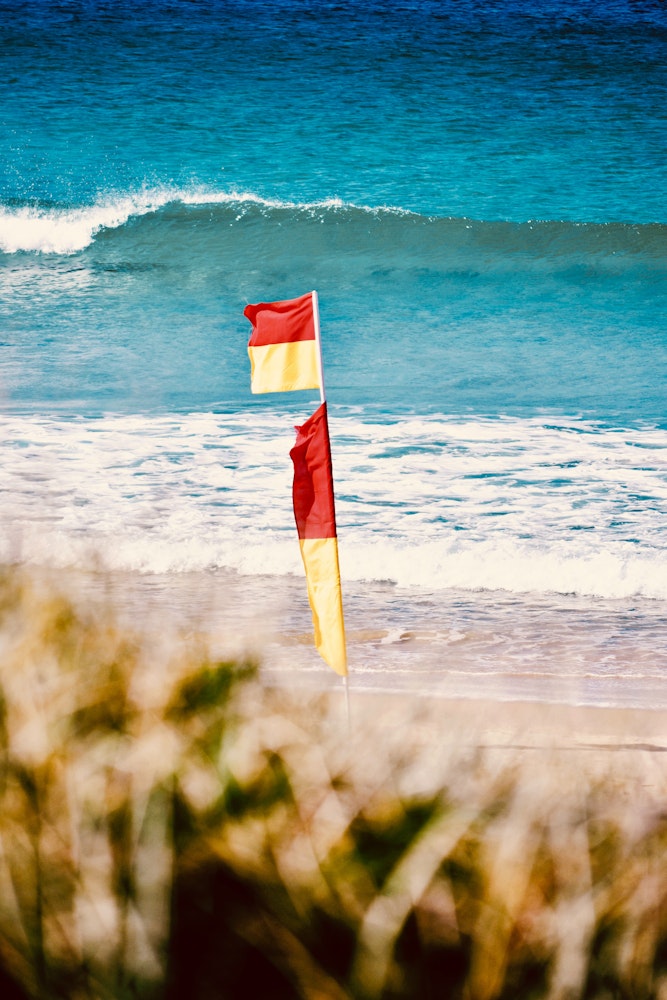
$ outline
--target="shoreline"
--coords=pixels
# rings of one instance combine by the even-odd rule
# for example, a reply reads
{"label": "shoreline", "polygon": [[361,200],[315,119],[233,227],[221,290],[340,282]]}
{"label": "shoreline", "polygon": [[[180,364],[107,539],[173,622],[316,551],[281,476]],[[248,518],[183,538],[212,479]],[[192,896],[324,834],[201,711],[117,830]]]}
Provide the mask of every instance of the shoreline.
{"label": "shoreline", "polygon": [[[409,696],[399,692],[350,691],[350,724],[353,731],[371,719],[374,725],[389,729],[412,719],[411,739],[441,745],[456,744],[488,749],[526,751],[534,750],[590,752],[607,751],[667,754],[667,712],[658,708],[626,708],[587,706],[521,701],[501,701],[485,698],[457,698]],[[332,717],[346,724],[344,693],[319,692],[325,699]],[[295,692],[289,690],[288,697],[295,697]]]}
{"label": "shoreline", "polygon": [[[609,625],[614,609],[597,609],[580,600],[555,598],[549,618],[547,598],[485,593],[444,594],[442,606],[435,606],[437,595],[410,594],[384,583],[350,592],[346,615],[350,661],[349,691],[352,710],[357,702],[380,704],[392,716],[394,703],[433,704],[435,714],[470,725],[479,717],[506,741],[507,718],[515,719],[510,729],[531,729],[536,720],[551,733],[568,736],[568,728],[579,732],[587,712],[595,733],[609,726],[601,721],[615,719],[629,729],[635,743],[647,728],[652,742],[667,730],[667,711],[661,662],[642,646],[641,615],[635,637],[630,612],[619,608],[617,635]],[[242,576],[223,571],[213,573],[153,574],[99,570],[55,569],[21,564],[4,569],[23,574],[41,591],[61,593],[85,613],[106,615],[147,642],[167,636],[173,643],[200,643],[217,657],[249,656],[259,661],[263,682],[295,697],[323,696],[345,705],[341,680],[325,665],[313,647],[311,618],[303,578]],[[602,658],[612,652],[618,634],[627,645],[629,658],[636,646],[638,666],[617,674],[601,667]],[[656,642],[660,608],[655,608],[651,641]],[[608,630],[598,636],[596,614]],[[614,742],[619,725],[611,725]]]}

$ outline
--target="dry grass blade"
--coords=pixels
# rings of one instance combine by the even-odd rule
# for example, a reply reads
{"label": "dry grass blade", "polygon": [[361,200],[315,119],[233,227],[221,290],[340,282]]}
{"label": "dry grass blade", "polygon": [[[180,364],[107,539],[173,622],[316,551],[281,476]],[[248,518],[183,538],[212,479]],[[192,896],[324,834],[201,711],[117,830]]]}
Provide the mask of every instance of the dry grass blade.
{"label": "dry grass blade", "polygon": [[216,662],[202,645],[173,637],[135,636],[117,628],[107,608],[79,606],[16,570],[0,579],[0,987],[3,999],[198,1000],[254,995],[280,1000],[409,1000],[446,995],[449,1000],[664,1000],[667,995],[667,755],[641,750],[512,749],[509,745],[486,746],[472,708],[458,732],[442,722],[437,705],[359,699],[352,733],[344,734],[339,708],[323,694],[298,696],[263,686],[251,661]]}

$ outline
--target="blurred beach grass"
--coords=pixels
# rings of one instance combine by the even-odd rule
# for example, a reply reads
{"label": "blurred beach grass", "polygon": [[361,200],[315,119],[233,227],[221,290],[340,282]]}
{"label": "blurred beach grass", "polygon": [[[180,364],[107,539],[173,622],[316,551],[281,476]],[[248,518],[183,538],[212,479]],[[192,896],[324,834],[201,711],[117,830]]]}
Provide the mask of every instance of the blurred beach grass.
{"label": "blurred beach grass", "polygon": [[572,717],[557,707],[541,716],[539,708],[360,696],[354,699],[350,726],[337,693],[293,692],[266,685],[254,657],[218,661],[198,637],[135,632],[116,624],[112,607],[72,597],[36,574],[9,567],[0,577],[0,997],[11,998],[259,998],[320,1000],[398,998],[615,998],[667,1000],[667,742],[660,741],[660,719],[648,711],[632,715],[633,731],[623,730],[623,715],[579,714],[591,731],[568,732]]}

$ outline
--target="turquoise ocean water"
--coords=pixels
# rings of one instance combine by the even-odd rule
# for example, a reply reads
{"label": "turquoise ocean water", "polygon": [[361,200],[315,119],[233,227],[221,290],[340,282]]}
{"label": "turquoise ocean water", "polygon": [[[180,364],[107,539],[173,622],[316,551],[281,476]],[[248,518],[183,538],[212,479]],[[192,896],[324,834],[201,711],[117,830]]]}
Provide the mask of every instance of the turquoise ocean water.
{"label": "turquoise ocean water", "polygon": [[329,683],[329,676],[306,641],[309,619],[290,504],[292,429],[316,407],[313,393],[251,397],[243,309],[247,303],[319,292],[353,686],[666,707],[667,503],[667,10],[662,0],[461,2],[362,0],[179,0],[0,0],[0,558],[76,570],[108,568],[125,574],[127,593],[160,595],[176,612],[254,629],[253,609],[263,607],[266,669],[295,682]]}

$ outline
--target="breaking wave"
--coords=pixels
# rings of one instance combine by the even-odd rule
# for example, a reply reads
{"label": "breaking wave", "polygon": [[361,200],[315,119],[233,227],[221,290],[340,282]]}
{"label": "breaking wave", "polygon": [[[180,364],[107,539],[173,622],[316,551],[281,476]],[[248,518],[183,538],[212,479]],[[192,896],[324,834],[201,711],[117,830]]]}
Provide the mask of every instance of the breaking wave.
{"label": "breaking wave", "polygon": [[264,212],[272,210],[293,211],[307,213],[346,209],[364,212],[384,212],[396,214],[410,214],[400,209],[382,207],[375,209],[364,206],[356,206],[336,198],[303,203],[267,198],[248,192],[233,192],[181,191],[165,188],[112,198],[93,205],[68,208],[62,207],[26,205],[15,207],[0,207],[0,250],[6,253],[33,252],[48,254],[73,254],[89,246],[101,231],[121,228],[130,220],[154,214],[167,206],[185,208],[223,206],[233,212],[244,211],[252,207]]}
{"label": "breaking wave", "polygon": [[[451,266],[471,264],[489,270],[516,267],[517,258],[525,268],[586,262],[588,267],[598,264],[620,269],[636,259],[654,269],[667,270],[667,226],[662,224],[598,223],[540,220],[518,222],[423,216],[403,208],[386,205],[373,206],[359,205],[334,197],[306,203],[265,197],[251,192],[161,188],[111,197],[89,206],[66,207],[34,204],[0,206],[0,250],[6,254],[27,253],[69,255],[79,253],[93,244],[97,237],[154,219],[159,224],[190,226],[205,214],[207,220],[227,227],[254,221],[297,225],[336,225],[342,248],[351,253],[369,234],[368,226],[382,226],[383,246],[398,245],[403,253],[418,249],[426,262],[433,253],[449,255]],[[130,239],[135,238],[134,229],[127,231]]]}

